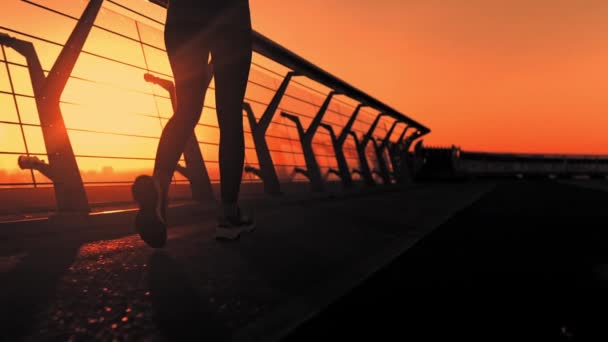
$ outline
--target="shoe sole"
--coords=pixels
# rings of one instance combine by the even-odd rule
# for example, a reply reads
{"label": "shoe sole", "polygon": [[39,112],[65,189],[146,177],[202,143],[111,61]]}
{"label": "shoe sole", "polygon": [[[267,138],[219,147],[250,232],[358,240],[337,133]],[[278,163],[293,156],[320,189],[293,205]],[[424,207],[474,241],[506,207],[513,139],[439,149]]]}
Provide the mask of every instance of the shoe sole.
{"label": "shoe sole", "polygon": [[215,237],[219,240],[236,240],[240,238],[241,234],[250,232],[254,231],[256,227],[255,222],[251,224],[246,226],[240,227],[216,227]]}
{"label": "shoe sole", "polygon": [[132,193],[135,200],[138,204],[140,208],[135,219],[135,227],[143,241],[153,248],[162,248],[166,243],[167,237],[166,224],[162,218],[161,211],[161,192],[159,184],[153,177],[147,176],[138,176],[132,187]]}

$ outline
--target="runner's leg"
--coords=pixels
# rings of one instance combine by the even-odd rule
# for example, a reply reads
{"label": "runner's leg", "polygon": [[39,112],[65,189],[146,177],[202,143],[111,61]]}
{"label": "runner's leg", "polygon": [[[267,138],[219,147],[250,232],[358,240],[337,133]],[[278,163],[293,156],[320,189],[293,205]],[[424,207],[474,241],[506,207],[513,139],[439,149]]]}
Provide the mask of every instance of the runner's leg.
{"label": "runner's leg", "polygon": [[250,68],[252,55],[251,44],[251,32],[243,29],[236,29],[223,37],[214,39],[212,50],[214,65],[216,93],[216,99],[220,137],[219,157],[220,167],[222,204],[227,207],[236,206],[241,183],[245,155],[242,106],[245,94]]}
{"label": "runner's leg", "polygon": [[[174,76],[177,102],[176,111],[164,128],[161,136],[157,151],[154,169],[154,175],[159,181],[166,198],[173,173],[187,142],[200,118],[204,103],[206,91],[206,81],[209,71],[208,65],[209,49],[206,44],[204,31],[196,26],[181,26],[175,24],[165,28],[165,40],[170,63]],[[162,207],[166,208],[166,204]]]}

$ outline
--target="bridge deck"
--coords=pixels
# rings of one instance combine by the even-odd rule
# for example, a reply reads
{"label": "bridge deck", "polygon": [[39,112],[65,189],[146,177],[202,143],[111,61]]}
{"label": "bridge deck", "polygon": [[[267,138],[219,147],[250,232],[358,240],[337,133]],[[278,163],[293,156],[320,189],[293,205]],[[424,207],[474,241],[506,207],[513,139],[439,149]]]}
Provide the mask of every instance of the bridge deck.
{"label": "bridge deck", "polygon": [[365,340],[411,340],[556,341],[605,341],[608,337],[606,327],[608,296],[608,231],[606,227],[607,181],[577,182],[586,187],[596,187],[602,191],[545,181],[531,182],[510,182],[502,184],[434,231],[422,241],[315,319],[294,333],[288,340],[330,340],[337,337],[344,339],[353,336]]}
{"label": "bridge deck", "polygon": [[194,335],[201,340],[251,339],[277,337],[320,309],[416,242],[459,210],[472,202],[494,186],[490,183],[412,186],[399,191],[350,195],[342,198],[289,201],[281,204],[259,201],[254,202],[259,223],[256,231],[237,242],[219,243],[212,238],[213,222],[210,215],[202,216],[197,223],[178,226],[171,229],[168,247],[160,252],[146,247],[127,227],[109,226],[101,229],[43,230],[37,233],[17,234],[14,239],[4,238],[0,244],[0,293],[4,336],[8,338],[26,336],[34,340],[76,337],[110,340],[114,337],[131,339],[174,340]]}

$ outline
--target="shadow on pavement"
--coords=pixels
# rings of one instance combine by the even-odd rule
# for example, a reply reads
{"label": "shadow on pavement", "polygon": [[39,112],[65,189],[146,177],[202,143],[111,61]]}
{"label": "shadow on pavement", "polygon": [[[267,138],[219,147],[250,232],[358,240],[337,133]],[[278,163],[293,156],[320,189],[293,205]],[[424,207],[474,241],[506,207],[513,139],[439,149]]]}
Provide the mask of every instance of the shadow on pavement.
{"label": "shadow on pavement", "polygon": [[358,337],[381,340],[389,336],[401,339],[427,340],[444,339],[568,341],[607,340],[608,272],[608,210],[608,193],[557,184],[549,181],[531,182],[507,182],[483,197],[477,202],[455,216],[366,282],[290,335],[287,341],[304,341],[313,339]]}
{"label": "shadow on pavement", "polygon": [[229,339],[230,334],[220,321],[214,319],[215,313],[206,305],[207,301],[202,299],[188,277],[181,264],[160,250],[150,257],[150,273],[149,278],[154,316],[154,320],[166,339],[172,341],[188,340],[205,341],[223,341]]}
{"label": "shadow on pavement", "polygon": [[35,316],[54,296],[57,285],[64,273],[74,261],[81,244],[73,241],[54,241],[51,246],[43,244],[29,244],[18,249],[19,254],[23,255],[14,268],[7,272],[0,273],[0,289],[2,296],[0,320],[3,327],[2,338],[8,341],[18,341],[24,338],[30,331],[35,322]]}

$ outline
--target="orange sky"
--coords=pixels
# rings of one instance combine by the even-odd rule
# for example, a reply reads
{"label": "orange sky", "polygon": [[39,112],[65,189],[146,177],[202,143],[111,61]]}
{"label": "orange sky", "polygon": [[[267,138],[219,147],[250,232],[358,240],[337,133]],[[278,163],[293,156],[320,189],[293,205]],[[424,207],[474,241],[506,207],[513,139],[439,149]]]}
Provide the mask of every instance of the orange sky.
{"label": "orange sky", "polygon": [[[433,129],[424,142],[433,145],[458,145],[467,150],[562,153],[608,154],[608,135],[603,133],[608,126],[608,97],[604,95],[608,78],[608,1],[602,0],[465,0],[310,0],[302,2],[278,0],[250,0],[254,28],[377,98]],[[21,11],[16,8],[5,15],[2,24],[11,27],[25,21],[14,14]],[[15,6],[31,9],[19,1],[6,2]],[[141,4],[140,0],[120,0],[130,4]],[[158,8],[150,6],[157,16],[163,12]],[[49,0],[37,0],[47,3],[58,4]]]}
{"label": "orange sky", "polygon": [[253,27],[342,78],[429,126],[434,132],[424,140],[427,144],[459,145],[468,150],[531,152],[608,154],[608,98],[605,94],[608,77],[608,0],[499,0],[311,0],[301,2],[278,0],[251,0]]}

